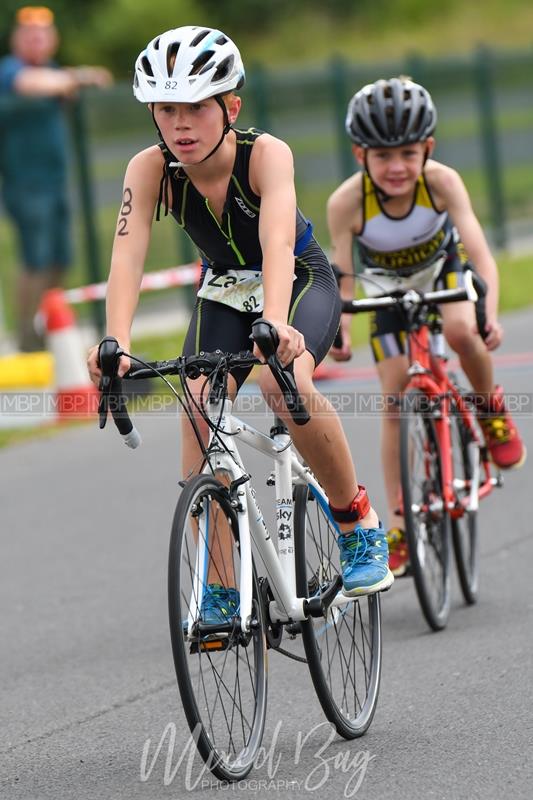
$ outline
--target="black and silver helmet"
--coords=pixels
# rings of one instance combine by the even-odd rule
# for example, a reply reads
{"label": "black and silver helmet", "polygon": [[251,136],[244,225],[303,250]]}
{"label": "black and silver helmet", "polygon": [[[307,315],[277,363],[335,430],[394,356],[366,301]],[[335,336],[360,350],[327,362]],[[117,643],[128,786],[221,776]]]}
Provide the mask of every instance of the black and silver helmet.
{"label": "black and silver helmet", "polygon": [[364,87],[354,95],[348,106],[345,126],[350,139],[355,143],[366,148],[373,147],[394,147],[425,140],[432,135],[436,127],[437,115],[432,99],[428,91],[422,86],[404,78],[393,78],[389,80],[380,80]]}

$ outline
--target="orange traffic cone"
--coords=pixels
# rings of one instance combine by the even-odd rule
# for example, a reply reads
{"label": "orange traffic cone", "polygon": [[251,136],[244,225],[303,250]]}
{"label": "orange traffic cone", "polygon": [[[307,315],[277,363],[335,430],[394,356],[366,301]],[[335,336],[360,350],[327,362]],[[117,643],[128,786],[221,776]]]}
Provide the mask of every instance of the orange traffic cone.
{"label": "orange traffic cone", "polygon": [[74,312],[67,302],[62,289],[51,289],[44,294],[40,309],[45,328],[45,336],[47,347],[54,359],[57,408],[59,418],[86,418],[96,413],[98,402],[98,391],[90,380],[85,363],[84,348],[76,323]]}

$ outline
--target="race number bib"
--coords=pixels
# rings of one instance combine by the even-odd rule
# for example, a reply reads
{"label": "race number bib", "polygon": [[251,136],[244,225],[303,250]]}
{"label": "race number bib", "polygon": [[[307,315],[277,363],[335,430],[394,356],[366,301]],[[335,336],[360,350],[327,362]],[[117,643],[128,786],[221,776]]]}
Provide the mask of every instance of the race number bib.
{"label": "race number bib", "polygon": [[262,274],[256,270],[233,270],[229,269],[222,273],[208,268],[205,274],[202,286],[196,295],[201,298],[225,304],[242,312],[262,312],[264,303]]}
{"label": "race number bib", "polygon": [[[396,276],[392,270],[386,271],[368,267],[363,270],[361,284],[366,296],[370,298],[388,294],[397,290],[405,290],[412,289],[423,292],[431,291],[445,261],[444,256],[433,263],[408,277]],[[366,276],[370,280],[363,280]]]}

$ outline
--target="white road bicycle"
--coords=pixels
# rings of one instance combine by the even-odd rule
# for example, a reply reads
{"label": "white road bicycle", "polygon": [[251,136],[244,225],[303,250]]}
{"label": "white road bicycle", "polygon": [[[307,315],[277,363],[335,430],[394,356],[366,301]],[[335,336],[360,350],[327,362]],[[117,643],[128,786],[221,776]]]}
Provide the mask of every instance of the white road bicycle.
{"label": "white road bicycle", "polygon": [[[185,714],[198,751],[213,774],[221,780],[237,781],[251,771],[263,737],[267,700],[267,648],[274,648],[285,655],[307,662],[316,693],[328,720],[346,740],[363,735],[372,721],[379,692],[382,648],[380,594],[349,598],[343,595],[336,526],[332,519],[326,495],[309,468],[298,459],[285,426],[278,418],[268,436],[233,415],[227,392],[227,377],[231,369],[259,364],[253,353],[227,354],[218,351],[142,365],[131,369],[128,378],[175,374],[181,376],[184,409],[188,414],[194,400],[184,379],[206,376],[207,401],[200,406],[210,428],[210,442],[204,450],[205,464],[202,473],[185,482],[175,511],[170,542],[168,578],[169,621],[176,674]],[[108,409],[129,446],[135,447],[141,441],[128,416],[116,371],[119,353],[116,340],[105,339],[99,350],[103,373],[100,427],[104,426]],[[266,525],[249,474],[237,447],[243,442],[273,461],[273,472],[266,483],[275,486],[276,531],[274,541]],[[261,319],[254,326],[254,336],[284,394],[285,401],[296,422],[303,425],[309,419],[297,391],[291,370],[283,369],[275,356],[275,330]],[[238,589],[241,604],[228,621],[209,624],[202,622],[202,603],[208,582]],[[305,659],[281,647],[283,637],[302,639]],[[258,564],[264,565],[264,576],[259,577]],[[275,688],[290,693],[290,685]]]}

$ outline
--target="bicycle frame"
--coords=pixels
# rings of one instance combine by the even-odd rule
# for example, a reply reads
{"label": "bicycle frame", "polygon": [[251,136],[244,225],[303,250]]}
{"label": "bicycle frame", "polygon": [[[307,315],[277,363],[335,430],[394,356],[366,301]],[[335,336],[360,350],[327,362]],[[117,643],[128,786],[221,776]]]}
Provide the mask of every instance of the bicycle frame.
{"label": "bicycle frame", "polygon": [[[435,401],[438,412],[435,416],[435,425],[441,454],[442,490],[446,510],[452,518],[462,517],[466,511],[477,510],[480,500],[491,492],[498,479],[491,477],[490,463],[487,454],[483,451],[480,440],[474,424],[472,411],[468,407],[464,399],[448,376],[446,366],[446,358],[432,351],[429,329],[426,323],[419,328],[408,333],[409,382],[407,388],[418,388],[431,400]],[[469,446],[473,449],[474,472],[470,481],[470,493],[458,503],[453,487],[460,488],[454,478],[450,424],[450,409],[453,401],[470,436]],[[481,466],[484,470],[481,479]]]}
{"label": "bicycle frame", "polygon": [[[269,584],[275,599],[270,604],[269,610],[271,622],[283,623],[305,620],[309,614],[305,609],[306,598],[297,596],[296,589],[293,519],[293,483],[307,484],[331,520],[328,503],[323,491],[309,469],[299,462],[292,447],[290,436],[284,432],[268,436],[248,425],[232,414],[232,402],[226,398],[215,403],[206,403],[208,417],[217,427],[216,435],[211,431],[208,449],[208,462],[203,471],[204,475],[222,472],[229,475],[237,490],[235,508],[239,526],[240,548],[240,606],[241,626],[243,633],[249,632],[252,612],[252,541],[261,557],[265,567]],[[236,445],[239,440],[274,460],[278,549],[274,545]],[[199,536],[189,620],[189,631],[201,602],[201,592],[196,591],[201,586],[207,563],[206,536]],[[329,607],[344,606],[358,598],[349,598],[338,592]]]}

